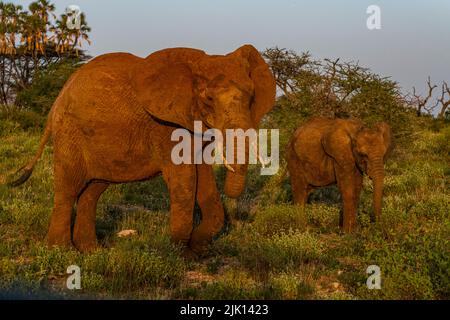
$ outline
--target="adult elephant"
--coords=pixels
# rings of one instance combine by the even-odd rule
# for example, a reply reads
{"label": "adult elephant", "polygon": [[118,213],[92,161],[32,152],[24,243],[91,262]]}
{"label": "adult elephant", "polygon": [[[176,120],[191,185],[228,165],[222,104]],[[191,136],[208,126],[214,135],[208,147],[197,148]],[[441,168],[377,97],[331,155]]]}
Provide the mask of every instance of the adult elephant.
{"label": "adult elephant", "polygon": [[[167,49],[153,53],[144,59],[127,53],[115,53],[99,56],[80,68],[67,82],[53,105],[37,154],[24,168],[22,176],[10,185],[15,186],[27,181],[48,140],[52,135],[54,146],[54,205],[47,238],[49,245],[73,245],[81,251],[88,251],[96,247],[95,214],[97,201],[109,184],[145,180],[162,173],[170,194],[170,227],[172,240],[185,246],[186,250],[199,251],[223,227],[224,214],[211,165],[175,164],[171,161],[171,151],[175,143],[170,140],[173,130],[181,127],[193,131],[195,121],[201,121],[204,128],[215,128],[220,130],[241,128],[245,130],[256,127],[264,114],[273,107],[275,98],[275,82],[267,64],[253,46],[246,45],[227,55],[208,55],[200,50],[185,48]],[[225,193],[231,197],[238,197],[244,189],[247,163],[241,164],[229,164],[225,182]],[[193,230],[193,212],[196,199],[202,211],[202,220],[199,226]],[[72,236],[71,231],[71,210],[76,201],[77,212]]]}
{"label": "adult elephant", "polygon": [[372,129],[365,127],[361,121],[357,120],[331,119],[316,117],[310,120],[296,130],[287,148],[288,171],[290,173],[294,202],[300,205],[304,205],[310,192],[317,188],[337,183],[343,200],[343,216],[341,222],[345,232],[349,232],[354,229],[356,222],[356,211],[362,186],[362,176],[365,172],[374,182],[373,204],[375,217],[379,218],[381,214],[384,173],[384,162],[392,147],[391,138],[391,128],[385,123],[379,123]]}

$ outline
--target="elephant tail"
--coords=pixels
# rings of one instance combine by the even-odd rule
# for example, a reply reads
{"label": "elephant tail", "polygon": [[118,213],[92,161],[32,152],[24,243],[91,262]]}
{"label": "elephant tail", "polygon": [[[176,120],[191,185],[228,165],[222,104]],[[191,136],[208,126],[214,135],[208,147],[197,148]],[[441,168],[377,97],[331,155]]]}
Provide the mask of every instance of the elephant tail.
{"label": "elephant tail", "polygon": [[43,136],[41,138],[39,146],[37,151],[34,157],[25,165],[16,171],[15,175],[21,172],[20,177],[13,181],[6,184],[10,187],[15,187],[19,186],[28,180],[32,173],[35,166],[37,162],[40,158],[42,154],[46,144],[50,137],[52,132],[52,128],[51,113],[50,113],[47,121]]}

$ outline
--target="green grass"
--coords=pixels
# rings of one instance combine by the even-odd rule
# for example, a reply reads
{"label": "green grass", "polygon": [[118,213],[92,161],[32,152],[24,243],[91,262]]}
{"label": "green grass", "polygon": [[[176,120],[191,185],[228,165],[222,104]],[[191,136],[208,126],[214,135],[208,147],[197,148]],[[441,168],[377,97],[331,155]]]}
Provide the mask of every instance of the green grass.
{"label": "green grass", "polygon": [[[450,295],[450,240],[449,153],[450,127],[446,125],[431,129],[422,128],[420,134],[398,141],[396,151],[386,165],[385,195],[382,219],[377,225],[370,223],[372,182],[365,178],[358,216],[358,227],[355,233],[348,235],[341,233],[339,228],[340,196],[335,186],[314,192],[304,211],[292,205],[290,187],[287,179],[259,176],[257,168],[251,168],[246,191],[237,206],[239,220],[235,227],[227,229],[211,246],[207,256],[197,261],[187,261],[180,256],[180,248],[170,243],[168,227],[169,200],[166,188],[161,178],[145,182],[111,186],[100,200],[97,217],[97,231],[101,247],[91,254],[81,254],[74,250],[46,248],[45,238],[52,206],[52,146],[48,146],[29,181],[19,188],[9,189],[2,184],[35,153],[41,132],[37,130],[26,131],[12,119],[2,119],[0,125],[0,297],[101,298],[176,299],[429,299],[448,299]],[[369,290],[366,286],[366,268],[373,263],[381,267],[382,290]],[[66,290],[67,267],[73,264],[81,267],[82,290]],[[124,229],[136,229],[138,235],[128,238],[118,238],[116,233]],[[223,170],[218,169],[219,185],[223,185]]]}

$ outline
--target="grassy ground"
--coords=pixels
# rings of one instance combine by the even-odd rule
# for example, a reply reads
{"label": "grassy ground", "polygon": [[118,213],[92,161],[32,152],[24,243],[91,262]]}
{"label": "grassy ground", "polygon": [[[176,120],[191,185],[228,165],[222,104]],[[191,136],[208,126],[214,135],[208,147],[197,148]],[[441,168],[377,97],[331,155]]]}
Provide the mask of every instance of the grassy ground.
{"label": "grassy ground", "polygon": [[[233,299],[450,299],[450,240],[449,153],[450,127],[427,129],[399,144],[392,158],[388,161],[383,216],[378,224],[370,224],[371,182],[365,179],[358,217],[358,230],[352,235],[341,234],[338,227],[339,213],[339,194],[334,186],[314,193],[304,213],[291,204],[290,188],[287,180],[280,183],[278,177],[260,177],[254,167],[249,177],[247,191],[238,204],[239,221],[235,227],[228,227],[213,244],[205,257],[198,261],[186,261],[181,257],[179,248],[170,243],[168,233],[168,198],[165,186],[160,178],[148,182],[111,186],[101,199],[98,207],[97,232],[102,247],[91,254],[83,255],[74,250],[48,249],[44,241],[52,206],[52,147],[48,146],[30,181],[15,190],[2,186],[11,174],[31,157],[36,149],[40,135],[39,131],[24,131],[13,121],[0,120],[0,297],[38,297],[71,298]],[[366,268],[373,263],[381,268],[382,290],[369,290],[366,286]],[[81,267],[82,290],[66,289],[67,267],[74,264]],[[122,229],[136,229],[138,235],[121,239],[115,234]],[[218,168],[219,181],[224,173]]]}

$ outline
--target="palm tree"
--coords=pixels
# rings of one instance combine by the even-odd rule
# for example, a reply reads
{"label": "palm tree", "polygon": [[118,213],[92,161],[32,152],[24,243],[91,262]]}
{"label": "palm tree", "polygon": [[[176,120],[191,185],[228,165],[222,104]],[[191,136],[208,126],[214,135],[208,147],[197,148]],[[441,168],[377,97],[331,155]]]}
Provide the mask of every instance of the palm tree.
{"label": "palm tree", "polygon": [[[5,3],[0,0],[0,101],[5,104],[13,100],[17,93],[28,87],[37,73],[66,58],[75,58],[79,62],[80,58],[79,52],[84,42],[90,43],[88,34],[90,30],[84,14],[80,14],[80,27],[76,29],[69,28],[67,23],[68,17],[64,13],[58,20],[54,14],[55,6],[48,0],[35,0],[28,7],[28,11],[24,11],[22,6],[9,3]],[[81,60],[86,57],[82,51]]]}
{"label": "palm tree", "polygon": [[55,17],[54,13],[55,7],[52,3],[51,5],[47,0],[39,0],[31,3],[28,8],[31,14],[27,15],[24,27],[25,27],[25,39],[26,49],[30,51],[33,57],[37,57],[39,55],[45,55],[45,47],[48,42],[47,32],[50,25],[49,18],[50,14]]}
{"label": "palm tree", "polygon": [[18,5],[17,6],[11,3],[6,3],[0,2],[0,53],[2,54],[11,55],[16,53],[16,34],[18,34],[20,30],[20,17],[22,10],[22,6]]}

